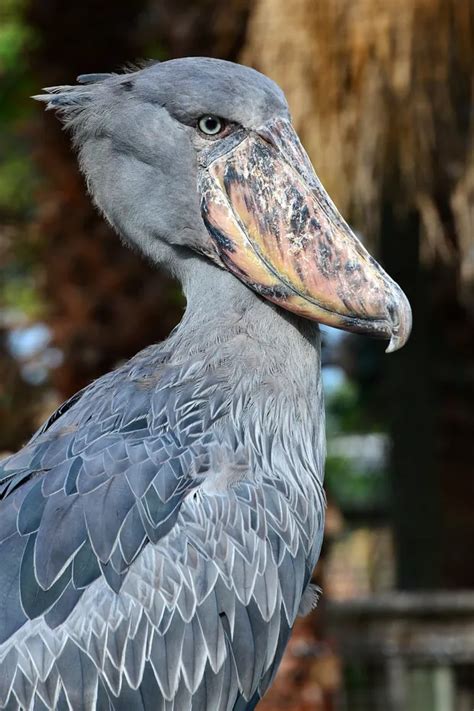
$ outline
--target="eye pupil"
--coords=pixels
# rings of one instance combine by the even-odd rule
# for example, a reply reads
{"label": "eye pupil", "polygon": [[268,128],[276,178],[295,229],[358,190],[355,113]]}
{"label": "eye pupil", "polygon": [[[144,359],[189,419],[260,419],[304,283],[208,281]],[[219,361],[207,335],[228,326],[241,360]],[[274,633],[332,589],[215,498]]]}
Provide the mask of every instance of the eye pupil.
{"label": "eye pupil", "polygon": [[198,122],[198,126],[202,133],[209,135],[216,135],[222,130],[223,126],[222,120],[215,116],[209,115],[201,117]]}

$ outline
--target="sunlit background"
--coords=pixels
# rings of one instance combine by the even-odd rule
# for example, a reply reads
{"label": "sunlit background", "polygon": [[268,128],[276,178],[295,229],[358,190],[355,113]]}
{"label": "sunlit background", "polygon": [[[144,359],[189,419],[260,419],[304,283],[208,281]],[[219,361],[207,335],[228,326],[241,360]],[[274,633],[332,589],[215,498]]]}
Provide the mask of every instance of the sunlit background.
{"label": "sunlit background", "polygon": [[326,473],[328,504],[325,548],[314,577],[324,590],[318,611],[298,624],[274,687],[258,708],[269,711],[471,711],[474,707],[474,591],[474,467],[474,124],[473,111],[474,5],[469,0],[73,0],[0,0],[0,453],[16,450],[61,401],[144,346],[165,337],[182,313],[183,303],[178,287],[124,248],[89,203],[67,139],[55,118],[27,98],[44,86],[73,82],[77,73],[113,71],[139,59],[164,59],[186,55],[207,55],[240,61],[267,73],[285,89],[297,129],[325,186],[360,236],[409,295],[415,316],[412,340],[402,351],[386,357],[381,343],[324,329],[324,375],[327,409],[328,457]]}

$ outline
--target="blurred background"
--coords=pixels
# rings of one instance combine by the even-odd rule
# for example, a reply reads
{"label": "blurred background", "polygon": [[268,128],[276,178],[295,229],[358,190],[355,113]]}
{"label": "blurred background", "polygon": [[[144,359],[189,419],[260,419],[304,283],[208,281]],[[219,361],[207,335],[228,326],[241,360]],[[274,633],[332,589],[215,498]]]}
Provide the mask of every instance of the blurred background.
{"label": "blurred background", "polygon": [[328,330],[324,334],[324,380],[328,412],[327,525],[325,548],[314,578],[324,590],[318,611],[298,624],[274,687],[259,707],[266,711],[472,711],[474,704],[474,92],[474,6],[471,0],[93,0],[65,4],[59,0],[0,0],[0,453],[17,449],[61,401],[144,346],[165,337],[181,315],[184,304],[177,286],[124,248],[90,204],[67,139],[56,118],[27,98],[44,86],[73,82],[78,73],[113,71],[139,59],[202,55],[241,61],[270,75],[286,92],[297,129],[326,188],[359,235],[409,296],[414,312],[414,333],[404,350],[385,357],[381,343]]}

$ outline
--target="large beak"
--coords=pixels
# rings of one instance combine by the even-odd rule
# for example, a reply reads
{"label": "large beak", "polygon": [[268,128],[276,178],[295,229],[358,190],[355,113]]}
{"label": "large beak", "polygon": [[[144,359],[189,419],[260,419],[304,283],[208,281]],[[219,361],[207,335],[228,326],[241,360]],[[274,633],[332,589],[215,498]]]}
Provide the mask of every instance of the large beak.
{"label": "large beak", "polygon": [[282,307],[302,316],[334,327],[389,339],[388,353],[405,345],[411,329],[411,310],[407,298],[399,287],[369,254],[340,215],[315,174],[309,159],[289,121],[277,119],[254,131],[242,131],[214,144],[203,157],[200,173],[203,218],[222,262],[234,274],[258,293]]}

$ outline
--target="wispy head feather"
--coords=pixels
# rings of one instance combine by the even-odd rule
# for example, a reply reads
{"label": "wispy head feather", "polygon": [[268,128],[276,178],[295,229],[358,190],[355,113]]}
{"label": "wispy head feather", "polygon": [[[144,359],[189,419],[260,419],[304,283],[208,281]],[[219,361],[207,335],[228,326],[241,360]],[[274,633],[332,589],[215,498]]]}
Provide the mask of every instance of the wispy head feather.
{"label": "wispy head feather", "polygon": [[76,85],[61,85],[43,88],[43,93],[30,97],[45,104],[46,110],[56,110],[66,127],[73,129],[75,140],[79,139],[80,127],[90,127],[91,121],[95,126],[101,115],[105,114],[109,108],[115,85],[119,86],[123,81],[124,77],[113,73],[95,73],[78,75]]}
{"label": "wispy head feather", "polygon": [[113,73],[92,73],[90,74],[84,74],[77,76],[76,81],[80,84],[91,84],[103,81],[113,76]]}
{"label": "wispy head feather", "polygon": [[91,100],[91,94],[87,86],[81,85],[60,85],[62,86],[46,87],[43,88],[44,94],[33,95],[31,98],[46,104],[46,110],[56,109],[63,110],[75,107],[79,108]]}
{"label": "wispy head feather", "polygon": [[97,86],[112,79],[116,79],[119,85],[123,76],[131,74],[158,63],[154,60],[145,60],[134,64],[129,63],[123,69],[122,74],[110,73],[98,73],[82,74],[77,77],[77,85],[61,85],[43,88],[44,94],[35,95],[30,98],[46,104],[46,110],[56,109],[61,113],[66,123],[72,118],[93,99],[99,99],[99,94],[96,90]]}

